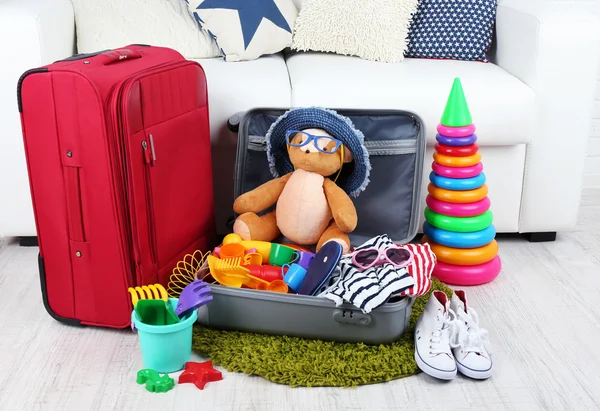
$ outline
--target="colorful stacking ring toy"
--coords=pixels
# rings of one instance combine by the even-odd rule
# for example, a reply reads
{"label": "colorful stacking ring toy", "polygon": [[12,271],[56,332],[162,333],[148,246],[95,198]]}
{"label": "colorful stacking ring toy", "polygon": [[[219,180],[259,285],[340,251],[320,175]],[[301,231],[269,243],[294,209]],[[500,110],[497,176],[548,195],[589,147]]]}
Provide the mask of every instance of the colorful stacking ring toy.
{"label": "colorful stacking ring toy", "polygon": [[486,181],[486,177],[484,173],[481,173],[474,177],[468,178],[462,178],[458,179],[454,178],[449,178],[438,175],[432,171],[429,176],[429,179],[431,183],[440,188],[451,190],[458,190],[462,191],[467,190],[473,190],[478,188],[484,185]]}
{"label": "colorful stacking ring toy", "polygon": [[488,191],[487,184],[473,190],[459,191],[448,190],[437,187],[430,183],[428,186],[428,192],[434,197],[439,200],[454,203],[469,203],[481,200],[488,195]]}
{"label": "colorful stacking ring toy", "polygon": [[487,227],[493,223],[493,216],[491,210],[489,210],[480,215],[469,217],[452,217],[437,213],[426,207],[425,208],[424,213],[426,221],[430,223],[431,225],[440,229],[455,232],[471,232],[484,230]]}
{"label": "colorful stacking ring toy", "polygon": [[466,286],[482,284],[492,281],[497,277],[501,270],[501,261],[498,255],[489,262],[478,265],[466,266],[453,265],[438,261],[433,271],[432,275],[441,281],[447,284],[462,286]]}
{"label": "colorful stacking ring toy", "polygon": [[469,167],[450,167],[446,166],[433,162],[432,167],[433,172],[441,176],[451,178],[470,178],[475,177],[483,172],[483,165],[481,162]]}
{"label": "colorful stacking ring toy", "polygon": [[470,136],[464,137],[447,137],[442,135],[438,133],[436,136],[436,139],[439,143],[450,146],[467,146],[473,144],[477,141],[477,136],[474,134]]}
{"label": "colorful stacking ring toy", "polygon": [[491,225],[480,231],[464,233],[462,232],[454,232],[440,229],[433,226],[426,221],[423,225],[423,230],[425,235],[434,242],[448,247],[459,248],[475,248],[482,247],[494,240],[496,233],[495,227]]}
{"label": "colorful stacking ring toy", "polygon": [[474,134],[476,128],[474,124],[470,124],[466,126],[458,127],[453,127],[445,126],[439,123],[437,127],[437,132],[442,135],[449,137],[466,137]]}
{"label": "colorful stacking ring toy", "polygon": [[449,264],[456,265],[465,265],[470,266],[483,264],[492,260],[498,253],[498,245],[495,239],[483,247],[463,249],[447,247],[430,241],[425,235],[420,242],[424,243],[428,243],[439,261]]}
{"label": "colorful stacking ring toy", "polygon": [[434,160],[439,164],[452,167],[464,167],[473,166],[481,161],[481,153],[478,152],[473,155],[469,156],[461,157],[453,157],[447,156],[434,152],[433,155]]}
{"label": "colorful stacking ring toy", "polygon": [[438,143],[435,144],[435,149],[438,153],[449,156],[458,156],[460,157],[473,155],[479,151],[479,147],[477,143],[472,144],[467,146],[451,146],[445,145]]}
{"label": "colorful stacking ring toy", "polygon": [[439,200],[430,195],[426,196],[426,204],[434,212],[454,217],[469,217],[479,215],[485,213],[490,208],[491,202],[487,196],[481,200],[471,203],[452,203]]}

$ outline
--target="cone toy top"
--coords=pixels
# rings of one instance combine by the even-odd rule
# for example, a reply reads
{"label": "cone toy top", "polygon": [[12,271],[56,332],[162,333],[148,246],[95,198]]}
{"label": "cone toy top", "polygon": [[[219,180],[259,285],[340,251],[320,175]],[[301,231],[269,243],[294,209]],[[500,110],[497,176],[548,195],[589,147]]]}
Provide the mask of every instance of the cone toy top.
{"label": "cone toy top", "polygon": [[463,90],[461,82],[459,78],[455,78],[453,84],[452,88],[447,101],[444,112],[441,119],[441,125],[448,127],[463,127],[472,124],[472,120],[468,105]]}

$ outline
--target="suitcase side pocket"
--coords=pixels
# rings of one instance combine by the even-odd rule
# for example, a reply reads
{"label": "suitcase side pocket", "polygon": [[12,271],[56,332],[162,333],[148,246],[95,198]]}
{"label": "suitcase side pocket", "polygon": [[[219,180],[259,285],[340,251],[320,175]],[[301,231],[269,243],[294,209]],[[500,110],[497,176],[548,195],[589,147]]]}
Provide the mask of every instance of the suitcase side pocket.
{"label": "suitcase side pocket", "polygon": [[81,167],[64,166],[65,191],[70,239],[76,242],[85,242],[86,240],[83,216],[82,198],[81,191]]}

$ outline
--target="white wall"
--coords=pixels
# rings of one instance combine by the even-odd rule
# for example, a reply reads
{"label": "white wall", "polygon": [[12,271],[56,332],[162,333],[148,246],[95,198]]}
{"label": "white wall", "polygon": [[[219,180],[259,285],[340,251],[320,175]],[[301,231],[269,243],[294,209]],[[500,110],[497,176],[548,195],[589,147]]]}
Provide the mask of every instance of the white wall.
{"label": "white wall", "polygon": [[585,170],[585,179],[584,183],[586,187],[595,187],[600,188],[600,71],[598,77],[595,108],[593,114],[592,127],[588,149],[588,155],[586,159]]}
{"label": "white wall", "polygon": [[[589,188],[591,187],[600,188],[600,72],[599,70],[596,86],[596,99],[594,109],[592,115],[592,124],[585,167],[584,187]],[[582,6],[583,8],[592,12],[600,18],[600,0],[572,0],[572,2]]]}

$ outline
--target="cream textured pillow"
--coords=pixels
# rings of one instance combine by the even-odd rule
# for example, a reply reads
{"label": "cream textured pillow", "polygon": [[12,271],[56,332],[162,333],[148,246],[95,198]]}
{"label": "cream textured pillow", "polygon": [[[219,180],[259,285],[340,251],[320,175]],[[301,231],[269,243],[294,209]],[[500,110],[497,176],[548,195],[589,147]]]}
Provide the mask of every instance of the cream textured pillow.
{"label": "cream textured pillow", "polygon": [[402,61],[404,53],[408,45],[407,38],[413,13],[417,10],[418,0],[303,0],[301,9],[295,23],[292,49],[303,51],[319,51],[356,56],[369,60],[393,63]]}
{"label": "cream textured pillow", "polygon": [[186,58],[207,58],[220,56],[220,52],[214,41],[198,27],[184,0],[72,0],[75,16],[78,52],[85,53],[121,47],[130,44],[136,43],[167,47],[177,50]]}

